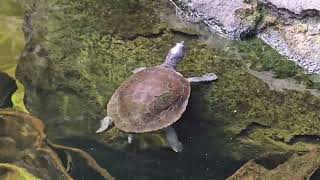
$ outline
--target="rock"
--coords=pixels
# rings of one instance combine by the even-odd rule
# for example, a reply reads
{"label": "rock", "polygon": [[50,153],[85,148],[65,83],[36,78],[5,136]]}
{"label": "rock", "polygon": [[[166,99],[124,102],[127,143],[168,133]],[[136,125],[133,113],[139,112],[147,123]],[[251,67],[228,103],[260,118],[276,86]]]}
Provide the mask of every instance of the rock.
{"label": "rock", "polygon": [[[275,26],[270,26],[266,28],[258,34],[258,38],[259,37],[282,54],[286,56],[291,60],[295,61],[299,65],[304,68],[307,72],[312,73],[320,74],[320,54],[318,53],[320,49],[320,16],[310,17],[307,16],[302,19],[291,16],[290,18],[288,17],[278,18],[277,22]],[[277,17],[281,17],[281,13],[275,10],[271,10],[270,13]]]}
{"label": "rock", "polygon": [[293,0],[295,1],[286,0],[282,1],[278,0],[261,0],[263,3],[270,4],[277,7],[279,9],[286,9],[291,12],[296,13],[294,14],[300,15],[303,13],[304,13],[309,10],[313,10],[320,11],[320,4],[318,0]]}
{"label": "rock", "polygon": [[130,149],[135,151],[148,150],[156,150],[162,148],[166,148],[170,149],[170,147],[167,142],[166,139],[164,132],[155,132],[149,133],[139,134],[133,137],[133,143],[129,144],[127,138],[128,138],[128,134],[121,131],[118,129],[114,128],[112,129],[107,131],[107,132],[99,134],[99,138],[98,141],[102,144],[108,145],[115,149],[119,150]]}
{"label": "rock", "polygon": [[[166,25],[162,24],[158,15],[153,7],[159,3],[153,2],[140,3],[133,1],[126,3],[111,1],[105,2],[94,0],[64,3],[53,1],[47,3],[37,2],[34,8],[29,10],[25,20],[24,28],[27,44],[17,68],[17,77],[24,85],[26,89],[25,103],[29,111],[33,114],[44,119],[49,127],[54,126],[59,128],[54,129],[54,134],[82,134],[95,131],[99,121],[103,116],[103,110],[114,88],[131,73],[131,69],[127,69],[123,64],[139,66],[144,66],[143,58],[150,58],[149,65],[161,61],[166,52],[157,48],[161,46],[165,48],[173,43],[163,46],[161,42],[149,44],[132,40],[148,37],[155,38],[161,36]],[[129,19],[123,18],[125,14]],[[162,56],[154,56],[159,53]]]}
{"label": "rock", "polygon": [[[28,180],[31,178],[36,179],[44,179],[49,180],[54,179],[65,180],[74,180],[68,173],[57,154],[54,150],[70,151],[77,154],[81,157],[85,159],[88,166],[90,168],[96,173],[108,180],[114,180],[114,178],[104,169],[85,151],[75,148],[61,145],[53,143],[50,139],[48,139],[45,133],[45,127],[41,120],[29,114],[9,109],[0,109],[0,127],[2,130],[0,137],[0,169],[4,170],[3,174],[1,170],[0,177],[2,179],[18,179],[25,178]],[[70,169],[69,165],[65,166]]]}
{"label": "rock", "polygon": [[[25,20],[24,30],[26,35],[27,43],[17,69],[17,77],[24,84],[26,91],[25,101],[28,110],[36,116],[44,119],[49,137],[62,138],[74,135],[97,139],[111,148],[123,151],[139,151],[158,150],[167,145],[161,135],[147,133],[133,140],[132,144],[127,144],[127,134],[113,129],[101,134],[94,134],[99,125],[99,120],[106,115],[106,104],[116,88],[128,77],[132,75],[131,70],[138,67],[145,66],[149,67],[160,64],[163,60],[170,47],[178,41],[185,40],[188,45],[188,54],[178,71],[187,76],[198,76],[206,72],[214,72],[222,79],[212,85],[198,85],[202,88],[192,90],[195,94],[190,102],[196,104],[193,108],[190,103],[190,112],[177,123],[179,135],[194,147],[185,154],[189,158],[200,149],[212,153],[211,160],[217,157],[225,157],[231,159],[249,158],[263,151],[286,151],[290,149],[306,150],[307,146],[296,144],[287,144],[293,136],[302,134],[311,135],[319,132],[319,127],[313,124],[318,121],[320,100],[306,92],[292,91],[285,91],[281,92],[273,91],[262,81],[247,72],[247,67],[244,63],[255,61],[256,66],[276,67],[281,74],[297,74],[296,67],[292,61],[288,72],[288,61],[281,61],[281,56],[260,40],[256,39],[247,42],[247,48],[232,43],[222,38],[216,39],[208,39],[205,43],[195,36],[197,31],[183,31],[178,28],[169,28],[162,31],[162,27],[167,26],[155,9],[163,6],[156,1],[150,1],[137,5],[134,0],[124,4],[113,4],[124,9],[106,14],[110,9],[109,4],[99,0],[69,1],[50,1],[43,2],[38,0],[33,9],[29,10]],[[128,14],[136,12],[154,13],[146,23],[138,19],[143,27],[149,25],[160,29],[153,31],[147,30],[145,34],[137,27],[131,27],[133,31],[117,32],[111,25],[126,26],[114,20],[123,13]],[[178,166],[182,160],[178,161],[173,164]],[[179,125],[186,127],[179,131]],[[124,31],[131,28],[122,27]],[[156,24],[150,25],[151,20]],[[197,122],[193,119],[202,119]],[[113,1],[107,1],[114,3],[120,3]]]}
{"label": "rock", "polygon": [[[62,164],[56,153],[45,143],[44,125],[40,120],[29,115],[10,110],[0,109],[0,126],[1,130],[0,141],[0,163],[0,169],[10,169],[7,173],[1,174],[0,177],[6,177],[10,171],[17,172],[21,172],[20,168],[23,168],[34,176],[41,179],[68,179],[69,175],[67,175]],[[1,164],[6,163],[8,164]]]}
{"label": "rock", "polygon": [[293,1],[289,0],[251,0],[247,1],[237,0],[230,1],[216,0],[194,0],[188,1],[182,0],[178,0],[176,5],[179,11],[182,11],[190,17],[198,17],[193,19],[204,21],[207,24],[214,30],[222,33],[232,39],[238,39],[255,34],[279,52],[303,67],[307,72],[312,73],[320,74],[320,57],[319,53],[320,47],[320,2],[317,0],[307,0],[309,1],[297,0]]}
{"label": "rock", "polygon": [[1,172],[0,179],[7,180],[17,179],[24,180],[40,180],[40,179],[31,174],[25,169],[12,164],[4,163],[0,163],[0,169],[6,173],[2,173]]}
{"label": "rock", "polygon": [[[235,0],[227,1],[215,0],[211,1],[203,0],[193,0],[188,2],[186,5],[188,9],[196,18],[192,19],[197,21],[202,20],[212,28],[221,32],[232,38],[236,39],[240,38],[245,37],[253,33],[258,22],[261,17],[261,15],[258,9],[258,5],[256,1],[251,1]],[[186,3],[182,0],[180,0],[180,3]]]}
{"label": "rock", "polygon": [[0,108],[11,107],[13,106],[11,99],[12,94],[16,91],[17,87],[14,79],[9,76],[8,74],[1,72],[0,73]]}
{"label": "rock", "polygon": [[314,173],[320,166],[320,157],[319,159],[320,152],[316,151],[314,151],[301,155],[295,154],[285,162],[272,169],[267,169],[253,160],[248,162],[240,168],[237,172],[226,180],[250,180],[263,179],[270,180],[274,179],[283,180],[292,180],[290,179],[301,180],[310,179]]}
{"label": "rock", "polygon": [[251,160],[244,165],[231,176],[232,177],[227,178],[227,180],[242,180],[240,179],[247,180],[256,180],[260,178],[264,175],[263,174],[267,172],[267,169],[262,166],[257,164],[253,161]]}

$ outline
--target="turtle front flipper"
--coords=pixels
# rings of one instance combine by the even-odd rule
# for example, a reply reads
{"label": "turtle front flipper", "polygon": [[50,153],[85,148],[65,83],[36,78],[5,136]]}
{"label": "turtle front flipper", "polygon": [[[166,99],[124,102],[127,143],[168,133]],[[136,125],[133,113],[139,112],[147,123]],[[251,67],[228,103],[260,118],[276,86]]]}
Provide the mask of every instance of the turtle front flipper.
{"label": "turtle front flipper", "polygon": [[176,132],[174,128],[170,126],[164,129],[166,135],[167,141],[170,147],[176,152],[181,152],[183,149],[183,145],[179,140]]}
{"label": "turtle front flipper", "polygon": [[200,77],[193,77],[187,78],[190,83],[201,82],[210,82],[218,79],[218,77],[213,73],[207,73]]}
{"label": "turtle front flipper", "polygon": [[145,67],[138,67],[140,68],[135,68],[132,72],[135,74],[147,68]]}
{"label": "turtle front flipper", "polygon": [[113,122],[111,118],[107,116],[101,120],[100,121],[100,127],[96,132],[96,133],[100,133],[106,130],[109,126],[113,124]]}

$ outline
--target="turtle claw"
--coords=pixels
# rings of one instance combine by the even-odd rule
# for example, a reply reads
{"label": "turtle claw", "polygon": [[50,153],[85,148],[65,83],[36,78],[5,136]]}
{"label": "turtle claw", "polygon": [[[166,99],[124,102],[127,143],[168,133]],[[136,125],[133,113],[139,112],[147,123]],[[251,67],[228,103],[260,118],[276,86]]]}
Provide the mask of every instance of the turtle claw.
{"label": "turtle claw", "polygon": [[171,146],[171,147],[174,151],[178,153],[178,152],[182,152],[183,148],[183,144],[181,142],[177,142],[179,143],[175,146]]}
{"label": "turtle claw", "polygon": [[96,132],[96,133],[100,133],[106,130],[109,126],[110,125],[112,124],[112,121],[110,117],[106,116],[104,119],[100,120],[100,127]]}
{"label": "turtle claw", "polygon": [[135,69],[131,72],[133,72],[135,74],[147,68],[145,67],[140,67]]}
{"label": "turtle claw", "polygon": [[128,144],[131,144],[132,143],[133,135],[132,134],[128,134]]}
{"label": "turtle claw", "polygon": [[174,128],[172,127],[168,127],[166,128],[165,129],[165,130],[167,141],[170,147],[176,152],[181,152],[183,149],[183,145],[179,140],[176,133]]}
{"label": "turtle claw", "polygon": [[213,73],[209,73],[205,74],[200,77],[192,77],[188,78],[188,81],[192,83],[201,82],[210,82],[218,79],[218,77]]}
{"label": "turtle claw", "polygon": [[218,77],[213,73],[206,73],[208,74],[204,74],[201,78],[203,78],[203,81],[208,82],[213,81],[218,79]]}

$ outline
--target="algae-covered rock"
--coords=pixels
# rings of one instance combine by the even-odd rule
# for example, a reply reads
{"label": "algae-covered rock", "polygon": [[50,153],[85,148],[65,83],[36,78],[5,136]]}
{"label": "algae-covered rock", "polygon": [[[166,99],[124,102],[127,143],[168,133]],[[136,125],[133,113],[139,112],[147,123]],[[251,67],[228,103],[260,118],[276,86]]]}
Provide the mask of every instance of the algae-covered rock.
{"label": "algae-covered rock", "polygon": [[0,164],[1,173],[0,177],[16,177],[16,179],[24,178],[33,176],[40,179],[72,179],[65,171],[57,155],[45,142],[44,126],[40,120],[31,116],[30,115],[6,109],[7,110],[0,110],[0,126],[1,130],[0,139],[0,161],[8,164]]}
{"label": "algae-covered rock", "polygon": [[64,180],[62,179],[72,180],[73,178],[68,174],[67,169],[70,168],[69,165],[65,168],[57,154],[54,150],[60,150],[72,152],[77,154],[86,161],[88,168],[99,174],[103,179],[112,180],[114,179],[107,170],[102,168],[88,153],[80,149],[61,145],[53,143],[52,141],[48,139],[45,133],[45,127],[41,120],[29,114],[9,109],[0,109],[0,127],[2,131],[0,135],[0,161],[5,163],[0,163],[0,177],[7,179],[40,179],[48,180],[53,179]]}
{"label": "algae-covered rock", "polygon": [[0,108],[11,107],[12,107],[13,103],[12,104],[11,98],[12,94],[16,91],[17,87],[17,86],[14,79],[9,76],[8,74],[1,72],[0,73]]}
{"label": "algae-covered rock", "polygon": [[[183,9],[182,16],[187,16],[187,19],[193,21],[204,21],[207,25],[216,30],[232,38],[237,39],[246,37],[251,35],[255,33],[257,24],[258,24],[262,16],[261,12],[259,10],[260,8],[257,0],[244,1],[242,0],[231,0],[227,1],[213,0],[209,1],[205,0],[193,0],[189,1],[181,0],[174,0],[179,6],[179,10]],[[190,13],[190,16],[186,15]]]}
{"label": "algae-covered rock", "polygon": [[[2,27],[0,30],[0,70],[6,73],[15,80],[15,72],[16,66],[22,50],[24,46],[24,39],[22,29],[23,20],[23,16],[24,12],[21,6],[20,1],[10,0],[4,0],[0,2],[0,26]],[[21,110],[26,112],[23,102],[23,97],[24,89],[22,85],[17,80],[15,81],[17,88],[11,99],[13,104],[13,108]],[[0,82],[0,85],[3,85],[4,82]],[[3,86],[0,86],[0,90]]]}
{"label": "algae-covered rock", "polygon": [[229,38],[238,39],[251,36],[256,35],[275,49],[280,53],[286,56],[300,66],[310,73],[320,74],[320,68],[319,55],[320,45],[319,41],[320,37],[319,24],[320,20],[319,16],[320,8],[320,4],[318,0],[310,0],[306,1],[302,0],[231,0],[227,1],[223,0],[175,0],[175,5],[180,15],[185,18],[192,21],[202,21],[214,30],[221,33]]}
{"label": "algae-covered rock", "polygon": [[156,132],[141,134],[135,135],[133,138],[133,143],[129,145],[127,138],[128,138],[128,134],[123,132],[116,128],[114,128],[104,133],[99,135],[99,141],[104,144],[108,144],[110,146],[115,149],[121,150],[130,149],[136,151],[140,151],[148,149],[149,150],[154,150],[164,148],[170,148],[166,140],[165,134],[162,132],[156,131]]}
{"label": "algae-covered rock", "polygon": [[308,153],[299,155],[300,154],[295,154],[291,157],[285,162],[271,169],[268,169],[253,160],[248,162],[240,168],[237,172],[227,179],[228,180],[268,180],[275,180],[273,179],[282,180],[293,180],[291,179],[300,180],[309,180],[313,175],[315,171],[319,168],[320,164],[319,151],[313,151]]}
{"label": "algae-covered rock", "polygon": [[5,163],[0,163],[0,167],[1,171],[2,171],[0,175],[0,179],[5,180],[11,180],[15,179],[24,180],[40,180],[40,179],[31,174],[25,169],[11,164]]}
{"label": "algae-covered rock", "polygon": [[[88,137],[96,137],[112,148],[127,150],[133,146],[134,150],[143,149],[159,149],[166,145],[161,135],[144,134],[128,146],[126,134],[114,129],[100,135],[94,134],[99,124],[99,120],[106,115],[106,105],[110,97],[123,80],[130,76],[134,68],[144,66],[150,67],[161,63],[170,47],[178,41],[185,40],[187,47],[187,54],[183,63],[177,69],[185,76],[198,76],[206,72],[214,72],[220,77],[218,81],[212,85],[202,85],[192,90],[193,94],[185,116],[177,124],[178,133],[184,143],[189,141],[189,136],[198,140],[193,140],[189,148],[195,151],[201,150],[211,152],[217,156],[238,159],[246,159],[266,151],[308,150],[308,146],[304,143],[290,143],[292,138],[298,135],[319,135],[319,111],[320,99],[307,92],[292,90],[277,91],[271,88],[262,80],[250,73],[248,67],[260,70],[275,70],[277,76],[282,77],[294,76],[301,77],[301,71],[293,64],[286,61],[268,46],[257,39],[245,42],[243,46],[223,39],[208,37],[205,41],[199,40],[193,35],[176,31],[169,31],[163,28],[169,24],[161,21],[159,13],[162,2],[126,1],[127,5],[112,1],[87,0],[83,1],[59,1],[37,1],[29,10],[26,16],[24,30],[26,35],[27,43],[17,70],[17,76],[23,83],[26,89],[25,101],[28,110],[45,121],[48,128],[49,134],[56,136],[73,135],[84,135]],[[115,19],[123,20],[122,11],[126,14],[134,12],[141,15],[155,13],[147,17],[147,21],[139,20],[140,23],[130,23],[131,28],[126,27]],[[114,23],[117,28],[109,27]],[[146,26],[151,28],[139,29]],[[114,7],[119,7],[116,11]]]}
{"label": "algae-covered rock", "polygon": [[[24,52],[17,68],[17,76],[23,83],[26,88],[25,104],[30,112],[44,119],[49,127],[55,126],[62,129],[66,129],[65,133],[81,134],[94,131],[97,127],[97,123],[102,116],[106,104],[114,89],[129,75],[134,67],[154,64],[162,61],[167,50],[172,44],[165,41],[173,41],[169,35],[165,40],[158,38],[162,33],[164,27],[153,7],[160,2],[147,2],[129,1],[125,3],[113,1],[85,0],[87,1],[50,1],[46,2],[36,1],[35,5],[26,16],[24,30],[28,41]],[[148,41],[145,37],[153,37],[153,41]],[[125,41],[132,38],[136,41]]]}

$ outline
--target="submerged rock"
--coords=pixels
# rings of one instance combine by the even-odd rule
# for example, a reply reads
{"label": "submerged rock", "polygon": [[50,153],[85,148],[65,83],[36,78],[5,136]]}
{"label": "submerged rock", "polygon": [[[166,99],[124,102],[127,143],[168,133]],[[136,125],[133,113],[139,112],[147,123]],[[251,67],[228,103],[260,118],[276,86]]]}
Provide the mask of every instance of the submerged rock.
{"label": "submerged rock", "polygon": [[307,0],[309,1],[297,0],[293,1],[289,0],[252,0],[248,1],[236,0],[232,1],[216,0],[193,0],[189,1],[183,0],[177,0],[178,10],[182,16],[192,21],[203,21],[216,31],[221,32],[231,38],[237,39],[249,36],[255,34],[269,44],[279,52],[303,67],[307,72],[312,73],[320,74],[320,57],[319,53],[320,47],[320,2],[316,0]]}
{"label": "submerged rock", "polygon": [[[85,0],[87,1],[73,1],[63,2],[59,1],[37,2],[34,8],[29,10],[25,20],[24,30],[27,40],[27,44],[17,68],[17,78],[22,81],[26,89],[25,103],[28,110],[34,114],[46,120],[47,125],[59,127],[54,132],[70,134],[82,134],[95,131],[99,123],[99,119],[103,117],[103,111],[108,100],[119,83],[129,76],[135,67],[148,66],[160,62],[164,59],[166,49],[172,45],[170,36],[163,41],[157,37],[162,36],[165,25],[161,23],[154,8],[159,2],[139,3],[135,1],[122,2],[108,1],[108,2]],[[146,41],[146,37],[149,37],[155,41]],[[127,16],[135,20],[123,18]],[[128,14],[135,14],[134,17]]]}
{"label": "submerged rock", "polygon": [[314,151],[301,155],[295,154],[291,157],[285,162],[279,165],[272,169],[268,169],[253,160],[248,162],[240,168],[237,172],[226,180],[253,180],[260,179],[271,180],[275,179],[280,180],[293,180],[291,179],[300,180],[309,180],[313,175],[315,171],[319,168],[320,164],[319,151]]}
{"label": "submerged rock", "polygon": [[300,15],[307,14],[309,10],[310,11],[320,11],[320,5],[319,1],[315,0],[293,0],[295,1],[289,0],[281,0],[283,1],[277,0],[260,0],[264,3],[268,3],[267,4],[273,5],[280,9],[286,9],[296,14],[296,15]]}
{"label": "submerged rock", "polygon": [[258,4],[256,0],[251,1],[235,0],[226,1],[218,0],[209,1],[207,0],[194,0],[190,1],[178,0],[178,4],[182,6],[184,11],[188,11],[185,15],[189,20],[194,21],[204,21],[207,25],[216,30],[232,38],[236,39],[247,36],[253,33],[256,29],[257,24],[261,17]]}
{"label": "submerged rock", "polygon": [[[95,138],[107,146],[122,152],[132,151],[141,153],[144,158],[147,151],[152,153],[146,158],[157,168],[143,169],[146,164],[141,164],[139,173],[143,175],[148,174],[152,177],[166,172],[171,175],[194,176],[190,162],[197,162],[200,167],[197,173],[205,179],[226,176],[221,174],[238,165],[234,161],[246,160],[266,151],[285,152],[290,150],[307,151],[309,146],[302,142],[291,144],[290,139],[296,135],[311,135],[319,132],[318,122],[320,114],[320,99],[298,89],[279,91],[274,91],[265,83],[248,72],[247,63],[251,64],[256,69],[262,68],[267,70],[276,69],[276,75],[283,77],[299,75],[300,71],[293,62],[289,63],[267,45],[256,39],[244,42],[245,46],[221,39],[210,37],[203,41],[196,31],[183,31],[178,28],[170,28],[168,23],[162,22],[160,17],[167,15],[163,12],[158,12],[162,1],[125,1],[121,2],[111,1],[89,0],[79,1],[75,0],[63,1],[38,1],[26,14],[24,27],[27,43],[17,69],[17,77],[24,84],[26,91],[25,101],[28,110],[45,121],[50,136],[63,138],[67,135],[79,135],[79,137]],[[106,104],[116,88],[131,74],[131,70],[142,66],[151,67],[162,63],[168,50],[177,42],[185,39],[188,50],[184,61],[177,70],[187,77],[201,75],[205,72],[215,72],[220,78],[213,86],[202,84],[192,90],[190,104],[182,118],[176,125],[179,137],[186,146],[185,151],[178,155],[174,154],[164,162],[168,167],[156,163],[169,151],[162,151],[166,144],[161,134],[143,134],[128,144],[126,134],[116,129],[98,135],[94,134],[99,125],[99,120],[106,115]],[[126,20],[121,15],[135,13],[148,19],[130,19],[130,27],[125,27],[126,23],[122,23],[114,19]],[[222,172],[206,170],[207,166],[221,168]],[[230,162],[232,166],[222,166],[217,159]],[[181,170],[179,175],[175,171],[178,166]],[[154,175],[154,169],[160,174]],[[123,164],[116,159],[116,163]]]}
{"label": "submerged rock", "polygon": [[0,112],[0,126],[1,130],[0,141],[0,161],[8,164],[0,164],[0,169],[4,169],[4,174],[1,173],[0,177],[8,177],[11,172],[18,174],[14,177],[25,176],[25,174],[19,174],[22,172],[20,168],[23,168],[37,178],[50,180],[51,179],[70,179],[71,177],[66,173],[62,164],[56,153],[45,143],[44,125],[40,120],[29,115],[10,110],[2,110]]}
{"label": "submerged rock", "polygon": [[14,79],[9,76],[8,74],[1,72],[0,73],[0,108],[11,107],[13,106],[13,104],[11,100],[11,97],[16,90],[17,90],[17,86]]}
{"label": "submerged rock", "polygon": [[25,169],[12,164],[4,163],[0,163],[0,169],[5,172],[0,174],[0,178],[3,180],[11,180],[15,179],[24,180],[40,180],[40,179],[31,174]]}
{"label": "submerged rock", "polygon": [[19,179],[34,180],[38,179],[51,180],[49,179],[69,180],[73,179],[68,173],[69,164],[66,170],[55,150],[57,149],[76,153],[87,161],[87,165],[98,174],[108,180],[112,180],[114,179],[105,169],[101,168],[93,158],[89,154],[82,150],[75,148],[61,145],[53,143],[52,141],[48,139],[45,133],[45,127],[41,120],[29,114],[9,109],[0,109],[0,127],[2,130],[0,137],[0,167],[1,171],[0,176],[1,179]]}

